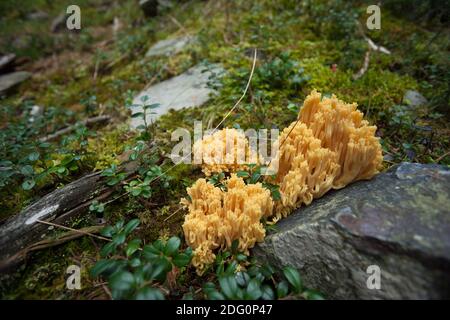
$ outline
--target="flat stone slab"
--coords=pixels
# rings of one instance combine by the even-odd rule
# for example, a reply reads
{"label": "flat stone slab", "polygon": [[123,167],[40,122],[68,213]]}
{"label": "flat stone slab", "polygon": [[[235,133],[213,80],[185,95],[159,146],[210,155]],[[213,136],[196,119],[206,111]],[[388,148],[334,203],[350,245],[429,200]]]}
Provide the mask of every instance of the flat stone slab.
{"label": "flat stone slab", "polygon": [[[154,114],[148,114],[146,118],[148,124],[152,123],[162,115],[168,112],[170,109],[179,110],[186,107],[193,107],[202,105],[209,100],[211,94],[217,93],[214,89],[208,87],[207,84],[210,76],[224,71],[219,65],[211,65],[208,69],[202,65],[196,65],[182,74],[165,81],[159,83],[141,92],[133,101],[132,114],[143,112],[141,97],[146,96],[150,98],[145,102],[147,105],[157,103],[161,104],[158,108],[149,110],[149,113],[154,111]],[[132,118],[131,123],[131,128],[136,128],[144,123],[143,118]]]}
{"label": "flat stone slab", "polygon": [[407,104],[413,108],[415,108],[429,104],[428,103],[428,101],[423,95],[416,91],[412,90],[409,90],[405,92],[403,99],[403,103]]}
{"label": "flat stone slab", "polygon": [[[278,267],[293,265],[300,270],[306,286],[320,290],[326,297],[336,299],[450,299],[450,170],[445,166],[410,163],[402,163],[368,181],[363,181],[352,184],[343,189],[331,192],[316,200],[309,206],[300,208],[290,216],[276,224],[277,232],[267,236],[264,242],[255,247],[253,251],[257,257]],[[368,272],[369,265],[379,267],[380,273],[380,289],[372,289],[367,286],[367,282],[372,273]]]}
{"label": "flat stone slab", "polygon": [[159,56],[163,55],[168,56],[174,55],[180,52],[188,45],[196,41],[197,37],[188,35],[189,36],[184,36],[162,40],[153,45],[146,53],[146,57]]}
{"label": "flat stone slab", "polygon": [[3,93],[15,86],[28,79],[32,74],[28,72],[22,71],[16,71],[18,72],[7,73],[9,74],[0,75],[0,93]]}

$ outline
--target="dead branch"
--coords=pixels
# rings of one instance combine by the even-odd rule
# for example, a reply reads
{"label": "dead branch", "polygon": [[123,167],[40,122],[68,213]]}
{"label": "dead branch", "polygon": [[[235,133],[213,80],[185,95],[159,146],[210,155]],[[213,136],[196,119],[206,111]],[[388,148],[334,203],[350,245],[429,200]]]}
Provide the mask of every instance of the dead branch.
{"label": "dead branch", "polygon": [[92,226],[84,228],[77,230],[73,230],[65,233],[54,239],[46,239],[35,243],[31,245],[20,251],[14,255],[5,260],[0,263],[0,270],[4,269],[11,265],[15,265],[20,262],[26,259],[26,256],[31,252],[45,249],[56,246],[81,237],[87,235],[92,235],[99,232],[103,227],[101,226]]}
{"label": "dead branch", "polygon": [[[75,130],[77,125],[72,125],[65,128],[59,130],[54,133],[51,134],[44,137],[40,138],[40,142],[46,142],[54,140],[63,135],[71,132]],[[90,126],[97,123],[109,122],[111,118],[109,115],[102,115],[90,118],[89,118],[82,121],[79,123],[85,126]]]}
{"label": "dead branch", "polygon": [[362,67],[361,68],[357,73],[353,75],[353,79],[356,80],[360,78],[365,74],[368,69],[370,60],[370,54],[371,50],[370,49],[366,51],[364,62]]}

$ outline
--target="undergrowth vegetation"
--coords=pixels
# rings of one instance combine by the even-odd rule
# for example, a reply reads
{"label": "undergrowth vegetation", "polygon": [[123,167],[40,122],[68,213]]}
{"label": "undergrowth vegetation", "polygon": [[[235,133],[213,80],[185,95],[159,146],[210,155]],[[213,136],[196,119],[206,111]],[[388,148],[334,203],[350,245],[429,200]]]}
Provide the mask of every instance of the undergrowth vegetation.
{"label": "undergrowth vegetation", "polygon": [[[448,9],[439,11],[432,1],[425,1],[404,18],[403,13],[412,6],[409,1],[387,1],[383,7],[382,30],[363,30],[376,44],[389,48],[391,55],[372,51],[367,71],[358,80],[353,77],[362,67],[368,46],[357,25],[365,25],[367,1],[187,1],[162,10],[160,16],[150,19],[145,18],[134,0],[116,1],[78,0],[83,16],[81,32],[50,32],[51,20],[63,11],[70,1],[27,1],[20,6],[4,0],[0,5],[1,53],[12,50],[34,74],[33,78],[19,87],[15,93],[0,97],[0,224],[40,197],[94,171],[99,171],[111,193],[107,199],[94,199],[84,214],[68,223],[71,228],[81,228],[100,223],[105,224],[102,234],[108,240],[84,237],[54,248],[33,253],[15,274],[6,276],[0,285],[0,296],[7,298],[48,298],[225,299],[322,298],[321,294],[305,287],[298,272],[289,266],[279,271],[235,250],[218,255],[214,264],[202,277],[198,277],[190,265],[192,250],[184,244],[181,225],[186,212],[179,204],[179,199],[186,196],[186,188],[202,175],[199,168],[184,164],[174,167],[167,155],[173,147],[171,132],[180,126],[193,132],[194,121],[202,120],[205,127],[214,128],[240,97],[249,77],[254,48],[258,49],[256,70],[247,94],[233,113],[222,123],[222,127],[251,128],[282,128],[293,122],[306,95],[314,88],[327,96],[334,94],[348,102],[355,101],[370,122],[377,125],[385,157],[385,167],[404,161],[450,165],[450,133],[448,128],[450,91]],[[221,64],[227,72],[210,79],[210,85],[219,91],[204,106],[168,112],[155,123],[145,123],[146,116],[160,106],[142,98],[143,113],[131,114],[130,108],[137,93],[145,87],[182,73],[197,63],[205,65]],[[145,51],[159,39],[195,33],[199,41],[173,56],[145,57]],[[69,291],[65,289],[65,267],[75,263],[83,266],[81,290]],[[418,90],[428,99],[425,105],[413,106],[402,98],[407,90]],[[258,167],[237,173],[249,184],[261,181]],[[107,114],[112,118],[107,124],[83,125],[82,119]],[[131,117],[143,118],[144,123],[139,131],[131,131],[127,124]],[[72,125],[72,131],[47,142],[45,136]],[[276,186],[264,183],[274,199],[280,196]],[[33,19],[28,15],[37,11],[47,12],[48,18]],[[57,239],[64,232],[56,228],[46,234],[51,239]],[[219,187],[224,176],[216,175],[208,180]],[[125,168],[128,163],[135,163],[137,169],[130,174]],[[121,21],[119,31],[113,31],[114,19]],[[427,10],[432,10],[429,17],[420,16]],[[276,227],[266,225],[272,232]]]}

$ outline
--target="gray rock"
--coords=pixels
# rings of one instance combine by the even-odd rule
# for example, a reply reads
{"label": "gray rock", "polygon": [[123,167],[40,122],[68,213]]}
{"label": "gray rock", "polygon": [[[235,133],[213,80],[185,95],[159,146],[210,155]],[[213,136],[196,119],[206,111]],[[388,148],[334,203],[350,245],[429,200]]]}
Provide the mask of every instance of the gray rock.
{"label": "gray rock", "polygon": [[184,37],[171,38],[159,41],[150,48],[146,53],[146,57],[159,56],[163,55],[170,56],[175,54],[181,51],[188,45],[196,41],[196,37],[190,36],[182,36]]}
{"label": "gray rock", "polygon": [[14,61],[16,57],[16,55],[11,53],[3,56],[0,56],[0,73],[4,73],[4,71],[10,69],[10,68]]}
{"label": "gray rock", "polygon": [[[187,107],[193,107],[202,105],[209,100],[210,95],[215,93],[216,91],[206,86],[211,75],[223,72],[223,69],[217,65],[210,66],[206,71],[206,66],[196,65],[180,75],[154,85],[147,89],[142,91],[133,101],[133,105],[139,105],[132,108],[133,114],[143,111],[141,98],[148,95],[149,99],[146,104],[160,103],[160,107],[150,110],[153,114],[147,115],[146,119],[148,124],[153,122],[162,115],[166,113],[171,109],[178,110]],[[142,118],[132,118],[131,127],[136,128],[144,123]]]}
{"label": "gray rock", "polygon": [[[300,208],[289,217],[280,221],[276,226],[278,231],[267,236],[264,242],[254,248],[253,253],[263,261],[267,261],[278,267],[292,265],[300,270],[306,286],[320,290],[330,299],[429,299],[450,298],[450,170],[444,166],[407,163],[402,163],[377,176],[373,180],[357,182],[340,190],[330,192],[320,199],[315,200],[310,206]],[[369,289],[367,285],[369,274],[367,270],[370,265],[380,266],[381,274],[381,289]]]}
{"label": "gray rock", "polygon": [[0,93],[3,93],[24,81],[29,78],[32,74],[28,72],[22,71],[18,71],[16,72],[10,73],[3,75],[0,76]]}
{"label": "gray rock", "polygon": [[145,16],[148,17],[154,17],[158,15],[158,0],[140,0],[139,3],[139,5],[144,13]]}
{"label": "gray rock", "polygon": [[428,104],[428,100],[422,95],[418,92],[413,90],[408,90],[404,95],[403,99],[403,103],[404,103],[412,107],[412,108],[416,108]]}

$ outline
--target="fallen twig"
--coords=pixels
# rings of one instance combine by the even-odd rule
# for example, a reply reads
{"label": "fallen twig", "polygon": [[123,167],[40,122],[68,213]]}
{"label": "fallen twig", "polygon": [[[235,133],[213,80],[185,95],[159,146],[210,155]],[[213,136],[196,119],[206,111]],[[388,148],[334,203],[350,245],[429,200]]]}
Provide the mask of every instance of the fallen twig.
{"label": "fallen twig", "polygon": [[61,235],[55,239],[46,239],[35,243],[30,245],[17,253],[6,260],[2,261],[0,265],[0,270],[17,262],[24,260],[29,253],[35,251],[41,250],[56,246],[78,238],[87,235],[98,237],[100,236],[93,234],[99,232],[103,227],[101,226],[92,226],[84,228],[78,230],[67,228],[71,231],[65,233]]}
{"label": "fallen twig", "polygon": [[68,230],[72,232],[81,234],[82,235],[86,235],[99,239],[107,241],[111,241],[111,239],[93,234],[82,230],[79,230],[72,228],[60,225],[55,223],[44,221],[37,219],[36,222],[37,222],[51,226],[56,227],[63,229]]}
{"label": "fallen twig", "polygon": [[166,222],[168,220],[178,212],[184,208],[185,207],[181,207],[178,209],[166,218],[165,217],[164,222]]}
{"label": "fallen twig", "polygon": [[382,46],[377,45],[365,34],[363,29],[358,20],[357,22],[358,30],[362,37],[365,39],[367,43],[369,48],[366,52],[363,65],[359,71],[355,74],[353,75],[353,79],[356,80],[362,77],[367,71],[369,66],[370,60],[370,54],[372,50],[375,51],[382,52],[382,53],[390,55],[391,53],[388,49]]}
{"label": "fallen twig", "polygon": [[434,161],[436,161],[437,164],[439,162],[447,156],[450,155],[450,151],[442,155]]}
{"label": "fallen twig", "polygon": [[361,68],[357,73],[353,75],[353,79],[356,80],[360,78],[365,74],[368,69],[370,60],[370,54],[371,50],[370,49],[366,51],[364,62],[362,67]]}
{"label": "fallen twig", "polygon": [[368,45],[371,50],[378,51],[389,55],[392,53],[388,49],[382,46],[376,44],[365,34],[363,29],[358,20],[357,22],[358,30],[362,37],[367,41]]}
{"label": "fallen twig", "polygon": [[[63,135],[71,132],[75,130],[77,125],[72,125],[65,128],[59,130],[54,133],[51,134],[44,137],[40,138],[40,142],[46,142],[54,140]],[[111,118],[109,115],[102,115],[98,116],[86,119],[80,122],[82,125],[87,126],[103,122],[109,122]]]}

